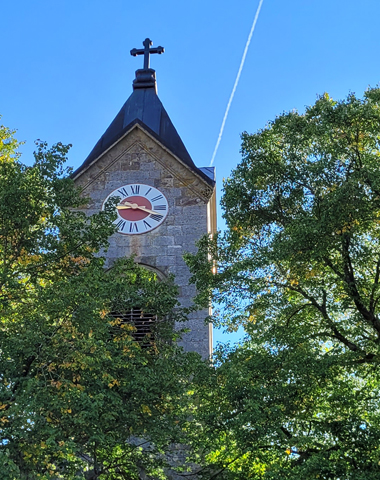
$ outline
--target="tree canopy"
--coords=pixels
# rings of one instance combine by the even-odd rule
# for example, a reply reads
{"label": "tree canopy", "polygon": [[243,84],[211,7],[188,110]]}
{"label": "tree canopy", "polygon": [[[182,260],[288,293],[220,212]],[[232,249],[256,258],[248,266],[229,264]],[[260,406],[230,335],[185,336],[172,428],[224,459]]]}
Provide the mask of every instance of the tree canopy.
{"label": "tree canopy", "polygon": [[281,115],[256,134],[242,133],[242,161],[225,182],[222,203],[228,230],[215,239],[205,238],[200,242],[198,254],[187,258],[199,291],[198,302],[205,305],[211,298],[219,308],[214,315],[214,321],[232,330],[244,326],[246,336],[239,346],[219,348],[212,392],[205,386],[199,388],[206,434],[216,446],[210,460],[214,468],[227,478],[278,479],[331,479],[376,480],[380,474],[380,412],[379,408],[380,316],[380,88],[366,90],[362,100],[352,93],[343,101],[335,101],[325,93],[302,114],[295,111]]}
{"label": "tree canopy", "polygon": [[[163,476],[164,455],[160,454],[167,445],[181,440],[183,422],[187,421],[188,390],[191,376],[199,361],[198,356],[181,352],[172,341],[178,336],[169,325],[183,317],[176,298],[177,289],[172,280],[158,282],[153,272],[140,268],[132,259],[120,260],[106,273],[100,249],[107,249],[107,238],[114,232],[112,207],[89,217],[78,209],[84,202],[70,177],[70,171],[64,165],[69,147],[58,143],[51,148],[42,142],[38,142],[33,165],[27,166],[21,163],[17,150],[18,145],[9,129],[0,127],[0,475],[3,480],[36,479],[74,479],[101,480],[138,479],[142,473]],[[158,323],[154,346],[151,341],[144,345],[133,340],[134,328],[114,313],[138,308],[167,321]]]}

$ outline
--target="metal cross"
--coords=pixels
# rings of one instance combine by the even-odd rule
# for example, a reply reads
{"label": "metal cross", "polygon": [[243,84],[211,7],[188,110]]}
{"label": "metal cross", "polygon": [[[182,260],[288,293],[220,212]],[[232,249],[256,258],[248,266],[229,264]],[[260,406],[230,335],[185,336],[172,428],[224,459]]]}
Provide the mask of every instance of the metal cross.
{"label": "metal cross", "polygon": [[143,43],[144,47],[144,49],[137,49],[135,48],[130,51],[131,55],[134,56],[140,55],[144,55],[144,65],[143,69],[147,71],[150,67],[150,54],[156,54],[154,53],[160,54],[164,53],[164,48],[160,46],[159,46],[155,48],[150,48],[153,42],[148,38],[147,37]]}

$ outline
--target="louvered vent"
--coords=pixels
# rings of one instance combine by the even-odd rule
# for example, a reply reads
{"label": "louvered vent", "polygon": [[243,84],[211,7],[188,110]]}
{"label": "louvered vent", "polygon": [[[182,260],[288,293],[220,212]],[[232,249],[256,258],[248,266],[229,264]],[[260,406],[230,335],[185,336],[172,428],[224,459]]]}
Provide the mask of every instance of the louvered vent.
{"label": "louvered vent", "polygon": [[132,334],[133,338],[144,346],[152,345],[154,342],[154,335],[153,328],[157,318],[156,316],[142,311],[140,309],[134,308],[127,312],[120,313],[118,312],[111,312],[110,316],[121,319],[123,323],[127,323],[133,325],[136,330]]}

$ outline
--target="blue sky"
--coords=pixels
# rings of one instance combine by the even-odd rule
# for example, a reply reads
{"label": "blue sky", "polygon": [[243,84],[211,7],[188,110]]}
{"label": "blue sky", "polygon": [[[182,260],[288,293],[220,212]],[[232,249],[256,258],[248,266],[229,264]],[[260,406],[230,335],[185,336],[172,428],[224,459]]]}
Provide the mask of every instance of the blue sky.
{"label": "blue sky", "polygon": [[[2,48],[2,66],[0,78],[0,111],[2,123],[17,130],[17,139],[27,142],[21,149],[24,163],[30,161],[34,140],[42,139],[52,143],[59,141],[73,144],[69,164],[78,168],[130,94],[134,71],[142,65],[142,57],[132,58],[128,52],[134,47],[141,48],[143,39],[150,37],[156,46],[165,46],[165,54],[152,56],[151,65],[157,72],[158,94],[196,164],[200,166],[209,166],[223,117],[259,0],[193,0],[189,2],[178,0],[145,1],[115,0],[14,0],[2,3],[0,37]],[[214,165],[217,170],[219,197],[223,179],[239,163],[240,135],[241,131],[256,132],[277,115],[293,109],[303,110],[325,91],[335,98],[344,98],[350,90],[361,96],[366,87],[377,85],[380,79],[379,55],[380,41],[378,22],[380,15],[380,2],[376,0],[291,0],[264,0],[261,11]]]}

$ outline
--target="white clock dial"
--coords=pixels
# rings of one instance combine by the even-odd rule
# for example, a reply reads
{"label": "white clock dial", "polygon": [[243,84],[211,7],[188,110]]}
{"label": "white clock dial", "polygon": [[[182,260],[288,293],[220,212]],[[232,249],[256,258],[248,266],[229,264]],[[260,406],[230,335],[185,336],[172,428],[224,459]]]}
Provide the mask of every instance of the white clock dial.
{"label": "white clock dial", "polygon": [[119,234],[133,235],[146,233],[158,227],[164,220],[168,213],[168,202],[165,196],[157,189],[151,186],[143,184],[129,184],[120,187],[110,193],[103,203],[103,209],[108,199],[115,197],[119,197],[120,202],[116,205],[118,217],[114,222],[117,226]]}

